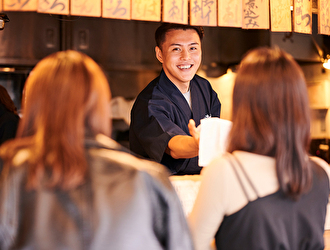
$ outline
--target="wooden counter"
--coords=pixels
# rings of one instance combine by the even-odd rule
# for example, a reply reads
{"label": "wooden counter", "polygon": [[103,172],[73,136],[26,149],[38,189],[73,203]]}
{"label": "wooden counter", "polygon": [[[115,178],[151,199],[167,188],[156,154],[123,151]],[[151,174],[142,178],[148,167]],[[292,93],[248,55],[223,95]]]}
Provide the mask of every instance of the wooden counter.
{"label": "wooden counter", "polygon": [[330,250],[330,230],[326,230],[324,234],[324,242],[325,246],[324,250]]}

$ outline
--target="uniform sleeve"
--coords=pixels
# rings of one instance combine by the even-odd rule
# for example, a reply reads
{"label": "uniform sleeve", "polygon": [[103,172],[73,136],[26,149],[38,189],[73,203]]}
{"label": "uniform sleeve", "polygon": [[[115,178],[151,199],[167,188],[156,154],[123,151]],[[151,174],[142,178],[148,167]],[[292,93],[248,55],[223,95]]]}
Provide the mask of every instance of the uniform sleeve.
{"label": "uniform sleeve", "polygon": [[205,79],[198,76],[196,76],[196,79],[199,87],[205,98],[206,104],[207,105],[211,116],[214,117],[220,117],[221,105],[218,95],[213,89],[209,81]]}
{"label": "uniform sleeve", "polygon": [[[131,129],[132,132],[139,142],[140,144],[148,155],[151,158],[158,162],[160,162],[162,158],[167,147],[168,142],[173,136],[178,135],[184,135],[186,134],[178,125],[173,122],[173,114],[175,111],[172,103],[163,99],[159,99],[153,100],[148,103],[143,103],[146,101],[139,101],[139,102],[134,109],[133,113],[134,117],[132,120]],[[188,122],[184,125],[187,126]]]}
{"label": "uniform sleeve", "polygon": [[4,122],[0,128],[0,144],[1,144],[9,139],[11,139],[15,137],[16,135],[17,128],[19,120],[19,119],[16,120],[11,118]]}
{"label": "uniform sleeve", "polygon": [[213,117],[220,117],[221,109],[221,105],[220,101],[216,92],[212,89],[211,98],[212,101],[211,106],[211,113]]}

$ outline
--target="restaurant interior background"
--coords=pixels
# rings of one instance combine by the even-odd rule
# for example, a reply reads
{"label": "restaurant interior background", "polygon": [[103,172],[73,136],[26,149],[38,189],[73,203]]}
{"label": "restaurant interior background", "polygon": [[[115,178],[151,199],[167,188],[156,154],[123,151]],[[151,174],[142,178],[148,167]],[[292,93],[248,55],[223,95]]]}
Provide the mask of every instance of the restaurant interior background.
{"label": "restaurant interior background", "polygon": [[[21,99],[23,86],[28,75],[39,60],[52,53],[61,50],[72,49],[84,52],[101,65],[107,75],[114,100],[117,108],[113,120],[113,138],[128,147],[128,136],[129,110],[134,99],[141,90],[160,73],[161,67],[155,56],[154,49],[155,45],[154,33],[160,22],[154,22],[88,17],[54,15],[32,12],[6,12],[10,20],[0,32],[0,84],[6,87],[18,108],[21,108]],[[233,72],[243,56],[249,49],[260,46],[272,46],[276,45],[293,55],[303,69],[307,81],[312,112],[313,116],[311,133],[313,138],[310,150],[312,154],[320,156],[330,162],[329,144],[330,134],[330,116],[329,112],[330,100],[330,70],[324,69],[322,65],[322,60],[330,51],[330,37],[317,34],[317,13],[313,12],[313,21],[312,34],[273,32],[269,30],[249,30],[237,28],[221,27],[205,27],[205,37],[203,41],[203,59],[199,73],[208,78],[212,85],[221,90],[219,97],[223,104],[222,118],[230,119],[230,96],[233,84],[232,78],[228,77]]]}

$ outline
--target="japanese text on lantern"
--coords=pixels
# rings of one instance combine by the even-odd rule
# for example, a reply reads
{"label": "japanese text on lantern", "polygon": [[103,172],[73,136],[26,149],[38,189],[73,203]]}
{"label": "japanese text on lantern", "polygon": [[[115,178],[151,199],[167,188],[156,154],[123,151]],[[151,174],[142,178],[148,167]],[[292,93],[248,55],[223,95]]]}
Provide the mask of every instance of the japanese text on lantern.
{"label": "japanese text on lantern", "polygon": [[242,0],[218,0],[218,26],[237,27],[242,27]]}
{"label": "japanese text on lantern", "polygon": [[131,18],[134,19],[138,20],[151,21],[160,21],[161,19],[161,0],[132,0],[131,5],[132,3],[132,14]]}
{"label": "japanese text on lantern", "polygon": [[282,32],[290,32],[292,31],[291,22],[291,10],[290,8],[291,4],[291,0],[270,0],[271,12],[271,31]]}
{"label": "japanese text on lantern", "polygon": [[86,16],[100,17],[101,15],[101,0],[71,0],[71,9],[70,13],[73,15]]}
{"label": "japanese text on lantern", "polygon": [[319,34],[330,35],[330,20],[329,22],[330,16],[330,1],[328,0],[319,0],[318,9],[318,32]]}
{"label": "japanese text on lantern", "polygon": [[37,11],[37,0],[3,0],[3,10],[6,11]]}
{"label": "japanese text on lantern", "polygon": [[103,0],[102,16],[107,18],[126,19],[130,19],[131,5],[130,0]]}
{"label": "japanese text on lantern", "polygon": [[258,0],[243,0],[243,23],[242,28],[249,29],[269,29],[269,3],[268,1]]}
{"label": "japanese text on lantern", "polygon": [[312,1],[308,0],[294,0],[294,31],[297,32],[311,34],[312,32]]}
{"label": "japanese text on lantern", "polygon": [[38,12],[42,13],[46,13],[59,14],[68,15],[69,13],[69,0],[51,0],[53,1],[45,0],[39,0],[38,3]]}
{"label": "japanese text on lantern", "polygon": [[175,23],[188,24],[188,0],[173,0],[169,1],[163,1],[163,21],[166,22],[171,22]]}
{"label": "japanese text on lantern", "polygon": [[190,24],[193,25],[213,26],[217,26],[217,4],[216,0],[191,0],[190,5]]}

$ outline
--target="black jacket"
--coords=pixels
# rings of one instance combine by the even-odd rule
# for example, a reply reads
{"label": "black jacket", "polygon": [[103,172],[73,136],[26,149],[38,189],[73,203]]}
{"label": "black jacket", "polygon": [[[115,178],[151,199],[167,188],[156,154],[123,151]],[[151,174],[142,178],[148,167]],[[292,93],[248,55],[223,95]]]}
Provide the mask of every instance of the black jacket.
{"label": "black jacket", "polygon": [[143,250],[172,249],[193,249],[188,228],[180,202],[168,178],[169,173],[162,165],[150,161],[139,159],[132,155],[119,149],[118,144],[107,137],[101,136],[94,140],[86,140],[86,153],[89,165],[89,177],[85,184],[75,189],[66,192],[58,190],[43,188],[33,191],[25,190],[26,175],[28,167],[26,163],[10,169],[8,176],[0,182],[0,249],[97,249],[130,250],[139,249]]}
{"label": "black jacket", "polygon": [[0,145],[7,140],[15,137],[18,125],[20,119],[19,116],[10,111],[1,103],[0,104]]}

